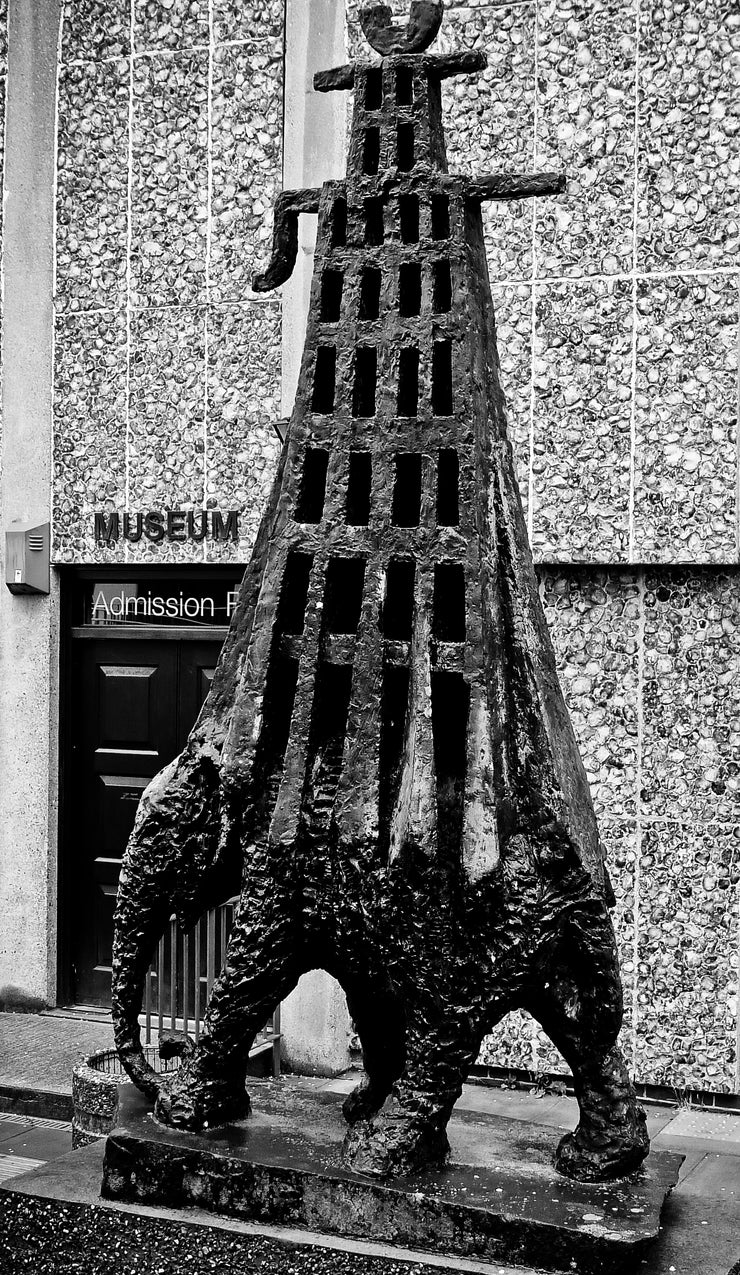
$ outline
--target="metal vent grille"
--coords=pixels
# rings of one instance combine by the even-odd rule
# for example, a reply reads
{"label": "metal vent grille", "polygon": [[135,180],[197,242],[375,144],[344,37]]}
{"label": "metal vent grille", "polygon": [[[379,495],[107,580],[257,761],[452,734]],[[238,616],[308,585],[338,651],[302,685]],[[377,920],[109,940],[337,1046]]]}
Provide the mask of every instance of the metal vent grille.
{"label": "metal vent grille", "polygon": [[28,536],[28,547],[30,551],[39,552],[43,551],[44,545],[44,540],[42,535],[37,534]]}

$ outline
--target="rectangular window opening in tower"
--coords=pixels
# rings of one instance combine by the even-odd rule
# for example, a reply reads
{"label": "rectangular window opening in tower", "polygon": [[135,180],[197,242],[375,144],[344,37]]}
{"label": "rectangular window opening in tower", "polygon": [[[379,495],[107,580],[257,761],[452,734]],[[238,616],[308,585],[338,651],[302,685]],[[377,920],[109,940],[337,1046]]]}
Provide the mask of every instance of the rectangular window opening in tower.
{"label": "rectangular window opening in tower", "polygon": [[433,194],[431,202],[431,231],[433,240],[444,240],[449,238],[450,230],[449,198],[444,194]]}
{"label": "rectangular window opening in tower", "polygon": [[415,193],[399,195],[399,210],[400,232],[402,242],[407,244],[419,242],[419,200]]}
{"label": "rectangular window opening in tower", "polygon": [[336,323],[340,317],[343,288],[343,275],[341,271],[334,269],[325,269],[322,275],[321,284],[321,294],[320,317],[323,322]]}
{"label": "rectangular window opening in tower", "polygon": [[360,286],[359,318],[365,320],[373,320],[378,318],[379,314],[382,276],[380,268],[372,267],[367,267],[362,270]]}
{"label": "rectangular window opening in tower", "polygon": [[349,457],[349,466],[346,505],[346,520],[349,525],[362,526],[369,524],[371,504],[372,466],[371,454],[369,452],[351,451]]}
{"label": "rectangular window opening in tower", "polygon": [[313,838],[325,838],[331,822],[333,807],[341,773],[342,756],[347,726],[353,672],[351,664],[338,664],[322,662],[317,671],[309,735],[306,772],[311,777],[305,799],[311,812],[307,821]]}
{"label": "rectangular window opening in tower", "polygon": [[433,343],[432,376],[432,411],[435,416],[448,416],[452,414],[453,408],[452,359],[452,346],[450,341],[438,341]]}
{"label": "rectangular window opening in tower", "polygon": [[376,175],[378,171],[380,156],[380,129],[375,126],[367,127],[365,131],[363,150],[363,172],[368,175]]}
{"label": "rectangular window opening in tower", "polygon": [[451,270],[449,260],[435,262],[433,266],[433,294],[432,303],[434,313],[446,313],[450,311],[452,298],[451,287]]}
{"label": "rectangular window opening in tower", "polygon": [[415,149],[414,126],[412,122],[402,122],[397,125],[397,164],[400,171],[407,172],[413,169],[415,161]]}
{"label": "rectangular window opening in tower", "polygon": [[420,314],[422,285],[421,266],[420,262],[406,262],[401,264],[399,272],[399,312],[402,317],[411,317]]}
{"label": "rectangular window opening in tower", "polygon": [[278,651],[272,655],[268,672],[263,705],[262,724],[256,758],[255,773],[259,778],[254,790],[258,793],[257,806],[263,820],[268,820],[273,811],[278,788],[275,780],[281,776],[290,732],[290,724],[294,705],[299,665],[298,660],[285,656]]}
{"label": "rectangular window opening in tower", "polygon": [[397,402],[397,414],[402,417],[415,417],[418,412],[419,378],[419,366],[420,358],[418,349],[414,347],[403,347],[399,354],[399,372]]}
{"label": "rectangular window opening in tower", "polygon": [[379,800],[380,834],[381,846],[388,846],[391,822],[397,800],[401,777],[405,726],[409,691],[410,669],[387,664],[383,671],[381,715]]}
{"label": "rectangular window opening in tower", "polygon": [[415,565],[411,559],[393,558],[388,562],[385,574],[385,589],[381,617],[381,625],[384,638],[392,640],[410,640],[412,635],[414,595]]}
{"label": "rectangular window opening in tower", "polygon": [[353,416],[362,418],[375,416],[376,406],[377,370],[377,351],[374,347],[364,346],[358,346],[355,352],[354,369],[354,381],[352,407]]}
{"label": "rectangular window opening in tower", "polygon": [[394,526],[411,527],[419,526],[421,509],[422,473],[421,455],[414,453],[400,453],[395,456],[395,476],[392,506],[392,522]]}
{"label": "rectangular window opening in tower", "polygon": [[411,67],[406,66],[397,68],[396,75],[396,106],[405,106],[412,105],[414,96],[413,73]]}
{"label": "rectangular window opening in tower", "polygon": [[312,400],[312,411],[318,414],[331,414],[334,410],[336,375],[336,350],[334,346],[318,346],[314,372],[314,378]]}
{"label": "rectangular window opening in tower", "polygon": [[456,865],[458,856],[463,823],[465,780],[467,761],[467,726],[469,710],[469,688],[462,674],[436,671],[432,673],[431,691],[435,773],[437,785],[437,829],[439,854],[443,862],[449,858]]}
{"label": "rectangular window opening in tower", "polygon": [[379,66],[367,69],[366,76],[365,99],[365,108],[372,111],[380,109],[383,102],[383,93],[382,70]]}
{"label": "rectangular window opening in tower", "polygon": [[324,610],[323,621],[325,631],[334,634],[354,634],[357,630],[360,618],[366,564],[363,558],[334,558],[329,560],[324,599]]}
{"label": "rectangular window opening in tower", "polygon": [[293,551],[288,554],[282,582],[277,617],[278,632],[293,635],[300,635],[303,631],[313,559],[312,555]]}
{"label": "rectangular window opening in tower", "polygon": [[347,206],[346,199],[340,197],[335,200],[332,206],[331,215],[331,244],[333,248],[346,246],[347,215]]}
{"label": "rectangular window opening in tower", "polygon": [[305,455],[300,488],[295,517],[298,522],[315,524],[320,522],[323,515],[329,454],[326,449],[308,448]]}
{"label": "rectangular window opening in tower", "polygon": [[433,635],[441,641],[458,642],[464,641],[466,628],[465,603],[465,582],[463,565],[456,563],[445,562],[436,564],[434,578],[433,613]]}
{"label": "rectangular window opening in tower", "polygon": [[457,452],[453,449],[440,449],[438,457],[437,484],[437,521],[439,525],[448,526],[456,526],[459,522],[459,461]]}
{"label": "rectangular window opening in tower", "polygon": [[384,209],[383,200],[378,197],[369,197],[364,200],[363,210],[364,214],[364,226],[365,230],[364,237],[367,246],[378,246],[383,244],[384,238]]}

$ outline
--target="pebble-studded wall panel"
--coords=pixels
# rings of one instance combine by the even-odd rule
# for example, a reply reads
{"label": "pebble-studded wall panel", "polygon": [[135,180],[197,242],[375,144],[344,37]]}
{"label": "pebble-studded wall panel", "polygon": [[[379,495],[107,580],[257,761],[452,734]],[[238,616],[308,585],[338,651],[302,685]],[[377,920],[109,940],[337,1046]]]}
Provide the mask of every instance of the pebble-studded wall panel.
{"label": "pebble-studded wall panel", "polygon": [[[737,573],[708,568],[585,569],[541,569],[546,612],[556,649],[560,676],[591,786],[617,900],[615,920],[620,946],[626,1010],[623,1043],[638,1080],[649,1083],[730,1092],[740,1091],[737,1018],[740,876],[740,591]],[[481,1061],[540,1072],[565,1070],[546,1038],[524,1017],[508,1021],[487,1042]]]}
{"label": "pebble-studded wall panel", "polygon": [[[517,373],[507,381],[515,426],[535,557],[544,562],[731,564],[738,561],[737,356],[740,307],[740,12],[723,0],[527,0],[517,4],[452,3],[441,35],[446,47],[482,48],[490,60],[487,73],[444,85],[450,168],[464,171],[554,169],[568,174],[567,196],[487,207],[489,266],[507,326],[499,343]],[[348,0],[349,45],[361,50],[356,0]],[[395,13],[407,10],[404,0],[392,0]]]}
{"label": "pebble-studded wall panel", "polygon": [[[740,793],[740,578],[737,563],[738,119],[730,56],[740,48],[740,19],[723,0],[546,0],[451,5],[443,36],[449,47],[485,47],[492,66],[480,80],[445,85],[450,165],[461,169],[563,167],[569,174],[568,196],[488,207],[486,214],[501,358],[522,493],[543,585],[563,682],[596,802],[614,884],[626,1006],[623,1043],[640,1081],[740,1092],[737,1023],[740,847],[737,830]],[[272,200],[280,180],[282,5],[277,0],[148,2],[76,0],[66,15],[59,89],[55,535],[56,561],[125,561],[122,548],[103,550],[92,541],[92,510],[141,502],[240,509],[244,534],[239,546],[208,547],[211,560],[247,557],[277,451],[272,428],[280,403],[280,308],[249,293],[250,272],[267,258]],[[563,1066],[529,1019],[511,1016],[487,1043],[481,1062],[544,1071]],[[156,560],[189,560],[200,551],[171,545]],[[129,544],[127,561],[152,561],[153,549]],[[349,1],[349,44],[356,42],[355,2]]]}
{"label": "pebble-studded wall panel", "polygon": [[[250,277],[269,253],[272,203],[281,181],[283,0],[244,4],[223,0],[68,0],[64,14],[59,76],[56,277],[56,340],[53,558],[58,562],[220,562],[247,559],[279,449],[273,423],[279,414],[281,359],[280,301],[255,298]],[[239,511],[240,543],[119,541],[107,548],[94,541],[94,512],[158,510],[214,508]]]}

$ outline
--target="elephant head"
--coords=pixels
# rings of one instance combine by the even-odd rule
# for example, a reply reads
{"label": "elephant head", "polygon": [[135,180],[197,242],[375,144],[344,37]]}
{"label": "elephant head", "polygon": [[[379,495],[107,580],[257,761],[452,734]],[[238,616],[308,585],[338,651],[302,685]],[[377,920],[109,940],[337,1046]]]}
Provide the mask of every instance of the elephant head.
{"label": "elephant head", "polygon": [[112,1009],[116,1049],[127,1074],[145,1094],[156,1096],[162,1080],[146,1060],[142,1046],[139,1022],[147,972],[173,911],[182,930],[188,930],[208,908],[223,902],[238,889],[239,871],[233,857],[226,852],[219,807],[221,802],[218,767],[206,751],[190,746],[154,778],[142,796],[121,872],[115,916],[115,933],[113,950]]}

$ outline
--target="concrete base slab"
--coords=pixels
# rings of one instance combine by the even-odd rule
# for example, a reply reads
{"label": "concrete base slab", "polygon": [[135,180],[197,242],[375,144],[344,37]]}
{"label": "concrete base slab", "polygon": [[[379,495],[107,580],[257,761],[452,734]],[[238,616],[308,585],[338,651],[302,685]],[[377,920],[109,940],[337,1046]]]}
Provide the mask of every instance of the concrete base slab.
{"label": "concrete base slab", "polygon": [[556,1174],[551,1162],[560,1135],[555,1129],[468,1113],[455,1114],[449,1128],[452,1157],[447,1169],[381,1183],[344,1169],[339,1159],[345,1128],[338,1094],[302,1090],[278,1083],[251,1086],[255,1114],[250,1119],[193,1136],[157,1125],[140,1094],[122,1090],[119,1125],[106,1141],[103,1195],[132,1203],[199,1208],[242,1219],[301,1228],[491,1262],[525,1263],[552,1271],[607,1272],[634,1271],[658,1235],[661,1207],[677,1178],[682,1156],[671,1153],[653,1153],[639,1174],[613,1184],[574,1183]]}
{"label": "concrete base slab", "polygon": [[105,1144],[98,1141],[0,1186],[0,1275],[184,1275],[243,1275],[247,1272],[274,1275],[545,1275],[534,1268],[439,1256],[398,1247],[218,1217],[195,1208],[180,1210],[110,1201],[99,1198]]}

